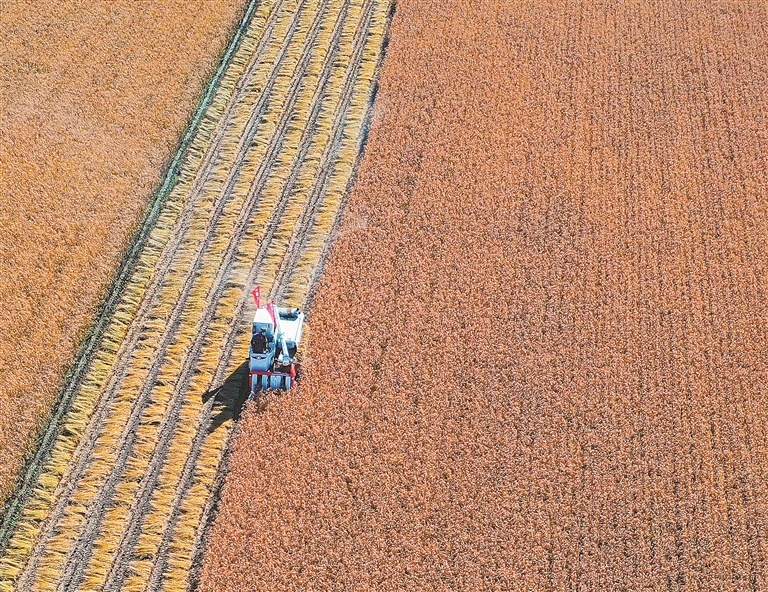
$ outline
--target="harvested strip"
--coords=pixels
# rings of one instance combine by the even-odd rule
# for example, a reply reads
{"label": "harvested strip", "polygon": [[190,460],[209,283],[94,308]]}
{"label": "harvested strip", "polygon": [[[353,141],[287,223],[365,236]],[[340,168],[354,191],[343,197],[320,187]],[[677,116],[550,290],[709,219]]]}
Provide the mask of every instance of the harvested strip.
{"label": "harvested strip", "polygon": [[[123,564],[124,558],[119,555],[136,542],[136,538],[149,510],[149,496],[157,492],[159,475],[171,444],[178,442],[178,436],[175,432],[177,426],[186,425],[191,418],[179,418],[186,399],[193,403],[205,394],[206,374],[198,363],[204,347],[216,349],[217,337],[211,326],[215,323],[215,317],[211,317],[209,324],[203,323],[197,325],[195,341],[186,355],[183,367],[177,374],[173,398],[164,414],[160,431],[162,435],[154,448],[148,470],[142,463],[141,471],[144,476],[141,483],[139,492],[125,498],[133,501],[126,520],[129,530],[124,536],[116,557],[112,559],[113,568],[107,582],[108,587],[121,588],[127,564]],[[291,154],[290,148],[283,149],[283,145],[292,146],[286,135],[290,121],[301,114],[295,112],[301,82],[313,80],[307,73],[310,58],[323,24],[335,20],[335,13],[321,3],[307,39],[304,45],[304,52],[293,74],[293,82],[283,105],[280,119],[270,142],[270,150],[262,159],[260,168],[252,184],[249,195],[234,226],[231,239],[220,263],[215,288],[208,293],[206,306],[213,308],[220,306],[225,277],[227,286],[231,287],[235,282],[231,267],[235,255],[242,247],[236,237],[243,236],[246,226],[252,223],[256,208],[264,205],[258,200],[264,192],[268,172],[272,170],[279,154]],[[284,201],[280,199],[274,208],[269,225],[274,225],[283,217]],[[237,281],[237,295],[241,294],[244,285]],[[253,265],[258,266],[262,261],[257,257]],[[301,132],[300,128],[291,130],[294,135]],[[271,181],[279,180],[279,175],[273,175]],[[315,95],[320,95],[325,89],[318,89]],[[194,369],[195,387],[191,384]],[[194,392],[201,386],[203,393]],[[261,242],[266,243],[269,238],[265,237]],[[113,507],[109,511],[120,511]],[[115,539],[115,531],[110,535]],[[175,462],[172,467],[179,468]]]}
{"label": "harvested strip", "polygon": [[[368,24],[367,34],[362,26],[355,34],[355,40],[365,38],[366,50],[360,57],[361,61],[357,79],[359,83],[353,90],[355,98],[351,104],[364,108],[348,111],[344,125],[354,145],[358,146],[361,140],[359,134],[370,100],[373,87],[373,76],[359,76],[360,72],[373,72],[380,57],[389,4],[384,2],[374,2],[369,5],[374,18]],[[202,454],[208,457],[198,464],[200,475],[196,475],[197,481],[184,501],[181,509],[183,526],[193,532],[200,522],[199,518],[195,519],[203,509],[202,501],[207,499],[207,495],[194,495],[195,491],[200,491],[199,483],[205,484],[208,492],[213,485],[214,470],[219,458],[215,451],[220,450],[224,443],[219,431],[212,431],[206,437],[206,444],[202,448]],[[171,543],[171,556],[168,562],[172,564],[172,569],[167,580],[168,586],[175,586],[177,590],[186,589],[190,570],[200,565],[200,561],[193,559],[190,547],[184,547]],[[329,162],[329,166],[351,173],[353,164],[357,156],[357,152],[348,151],[335,154]],[[239,344],[237,349],[242,357],[247,356],[250,324],[249,311],[241,321],[241,326],[238,334]],[[233,356],[228,373],[230,377],[238,376],[239,356]],[[326,237],[333,220],[325,226],[317,226],[315,230]],[[252,285],[257,270],[254,268],[246,285]],[[357,69],[356,61],[351,63],[350,70]],[[333,121],[333,111],[330,111],[328,121]],[[202,524],[208,523],[204,513]],[[345,187],[349,176],[341,184]],[[266,281],[265,286],[270,287],[270,281]],[[219,413],[229,413],[226,408]],[[224,395],[224,401],[230,400]],[[222,384],[217,381],[214,385]],[[236,381],[229,383],[235,385]]]}

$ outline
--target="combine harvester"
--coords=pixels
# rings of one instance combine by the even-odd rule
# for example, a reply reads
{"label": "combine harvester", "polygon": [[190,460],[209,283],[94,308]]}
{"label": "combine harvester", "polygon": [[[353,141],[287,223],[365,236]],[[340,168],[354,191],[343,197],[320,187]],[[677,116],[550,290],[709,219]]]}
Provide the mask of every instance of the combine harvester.
{"label": "combine harvester", "polygon": [[257,307],[253,322],[249,357],[250,387],[251,393],[264,389],[289,389],[293,384],[296,374],[296,356],[302,334],[305,315],[297,308],[288,308],[276,307],[273,302],[268,302],[265,306],[261,306],[260,286],[251,291]]}

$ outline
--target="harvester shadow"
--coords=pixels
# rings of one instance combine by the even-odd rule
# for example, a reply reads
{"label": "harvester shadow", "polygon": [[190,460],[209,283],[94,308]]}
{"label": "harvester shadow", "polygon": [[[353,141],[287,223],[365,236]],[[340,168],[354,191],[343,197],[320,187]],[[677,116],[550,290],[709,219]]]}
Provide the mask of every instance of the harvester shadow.
{"label": "harvester shadow", "polygon": [[248,371],[248,362],[244,361],[240,366],[230,374],[220,386],[205,393],[202,398],[203,405],[207,403],[214,397],[214,414],[211,418],[208,430],[211,434],[230,420],[237,421],[240,417],[244,405],[249,396]]}

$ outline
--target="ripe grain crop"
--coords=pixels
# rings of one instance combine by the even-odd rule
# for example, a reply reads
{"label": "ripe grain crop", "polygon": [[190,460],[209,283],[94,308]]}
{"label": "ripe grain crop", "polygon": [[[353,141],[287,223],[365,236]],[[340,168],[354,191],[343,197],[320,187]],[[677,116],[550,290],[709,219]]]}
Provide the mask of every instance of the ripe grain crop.
{"label": "ripe grain crop", "polygon": [[552,590],[765,590],[768,505],[768,384],[766,287],[768,226],[765,115],[768,111],[768,18],[764,2],[522,2],[401,0],[395,17],[366,152],[310,318],[311,330],[302,380],[297,390],[250,405],[239,426],[215,524],[208,538],[201,590],[375,589]]}
{"label": "ripe grain crop", "polygon": [[3,333],[0,348],[0,502],[10,495],[26,454],[46,420],[64,374],[122,255],[125,245],[151,195],[239,16],[243,0],[205,0],[141,3],[122,0],[118,2],[5,2],[0,10],[0,244],[0,321]]}

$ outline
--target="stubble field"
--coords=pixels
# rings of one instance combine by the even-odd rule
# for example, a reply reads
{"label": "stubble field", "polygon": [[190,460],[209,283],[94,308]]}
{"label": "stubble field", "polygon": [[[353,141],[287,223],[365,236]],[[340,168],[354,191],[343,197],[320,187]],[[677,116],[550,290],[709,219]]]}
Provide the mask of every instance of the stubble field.
{"label": "stubble field", "polygon": [[0,236],[0,324],[2,328],[0,399],[0,504],[10,495],[24,458],[45,421],[64,374],[122,255],[129,237],[149,199],[242,10],[243,0],[197,0],[190,2],[137,3],[133,2],[5,2],[0,11]]}
{"label": "stubble field", "polygon": [[215,524],[207,542],[201,590],[285,589],[760,590],[766,586],[767,466],[766,347],[766,86],[768,75],[765,3],[518,3],[400,0],[395,18],[365,156],[314,307],[303,381],[297,390],[251,404],[241,421]]}

